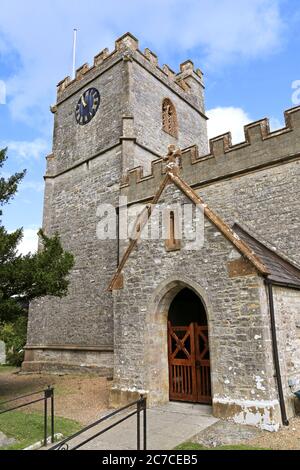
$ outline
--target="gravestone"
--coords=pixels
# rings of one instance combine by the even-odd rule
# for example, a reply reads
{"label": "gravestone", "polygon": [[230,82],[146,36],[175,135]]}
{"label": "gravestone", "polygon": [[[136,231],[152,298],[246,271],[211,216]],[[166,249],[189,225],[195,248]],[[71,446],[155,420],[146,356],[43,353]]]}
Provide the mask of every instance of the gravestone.
{"label": "gravestone", "polygon": [[5,364],[6,362],[6,355],[5,344],[4,342],[0,340],[0,364]]}

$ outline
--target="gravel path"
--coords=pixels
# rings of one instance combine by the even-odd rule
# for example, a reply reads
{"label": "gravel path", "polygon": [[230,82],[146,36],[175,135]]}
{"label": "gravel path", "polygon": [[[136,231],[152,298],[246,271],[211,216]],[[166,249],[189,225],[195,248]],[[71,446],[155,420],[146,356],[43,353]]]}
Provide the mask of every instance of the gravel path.
{"label": "gravel path", "polygon": [[248,441],[247,440],[247,444],[255,446],[277,450],[300,450],[300,417],[297,417],[290,420],[290,423],[288,427],[283,427],[277,432],[269,433],[271,432],[263,432],[257,437]]}
{"label": "gravel path", "polygon": [[227,445],[237,445],[241,444],[255,448],[279,450],[300,450],[300,416],[291,420],[289,427],[283,427],[277,432],[262,431],[252,426],[239,425],[229,421],[225,421],[221,420],[209,427],[192,438],[192,442],[198,443],[203,445],[206,447],[211,447]]}

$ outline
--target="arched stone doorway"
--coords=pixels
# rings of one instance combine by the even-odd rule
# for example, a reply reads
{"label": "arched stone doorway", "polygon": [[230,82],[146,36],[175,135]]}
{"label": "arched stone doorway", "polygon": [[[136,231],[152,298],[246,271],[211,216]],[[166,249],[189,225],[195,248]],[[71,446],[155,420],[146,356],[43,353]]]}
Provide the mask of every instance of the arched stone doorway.
{"label": "arched stone doorway", "polygon": [[211,388],[210,365],[209,346],[207,317],[205,307],[199,296],[192,290],[187,287],[183,287],[175,296],[170,304],[168,312],[168,360],[169,382],[169,396],[170,400],[185,401],[203,403],[211,403]]}
{"label": "arched stone doorway", "polygon": [[[186,288],[193,292],[201,301],[205,310],[208,326],[209,334],[212,338],[212,328],[213,310],[209,298],[207,294],[207,290],[188,276],[175,274],[170,276],[157,285],[147,306],[147,316],[145,342],[145,362],[147,365],[147,378],[145,381],[148,394],[148,402],[150,406],[168,402],[170,398],[169,393],[169,372],[168,349],[168,320],[170,307],[174,299],[182,290]],[[211,369],[212,397],[214,392],[214,373],[213,375],[215,357],[214,342],[210,342],[210,361]]]}

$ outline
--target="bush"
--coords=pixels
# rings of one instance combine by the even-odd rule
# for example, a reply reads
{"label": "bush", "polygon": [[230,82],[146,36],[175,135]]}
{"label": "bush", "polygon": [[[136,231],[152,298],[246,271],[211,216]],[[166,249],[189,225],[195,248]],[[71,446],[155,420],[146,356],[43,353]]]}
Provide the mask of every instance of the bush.
{"label": "bush", "polygon": [[26,343],[27,321],[27,317],[23,316],[19,316],[13,321],[0,324],[0,339],[4,341],[6,345],[6,353],[7,363],[10,365],[19,367],[21,365],[24,358],[24,347]]}

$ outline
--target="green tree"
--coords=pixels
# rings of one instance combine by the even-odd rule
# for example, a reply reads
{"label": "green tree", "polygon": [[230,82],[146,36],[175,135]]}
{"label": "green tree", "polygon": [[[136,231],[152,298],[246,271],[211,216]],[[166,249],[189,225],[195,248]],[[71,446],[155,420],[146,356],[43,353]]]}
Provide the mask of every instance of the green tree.
{"label": "green tree", "polygon": [[[41,249],[36,253],[23,256],[18,253],[18,246],[24,234],[21,228],[12,233],[7,232],[0,219],[0,323],[7,329],[7,323],[13,325],[19,317],[27,314],[27,307],[30,301],[43,296],[50,295],[61,297],[66,295],[69,283],[68,275],[74,264],[74,259],[72,254],[63,250],[58,234],[51,237],[46,236],[42,230],[38,231]],[[26,172],[25,170],[8,178],[0,177],[0,207],[8,203],[16,194],[18,187]],[[7,159],[7,149],[0,150],[0,171]],[[3,213],[0,208],[0,217]]]}

